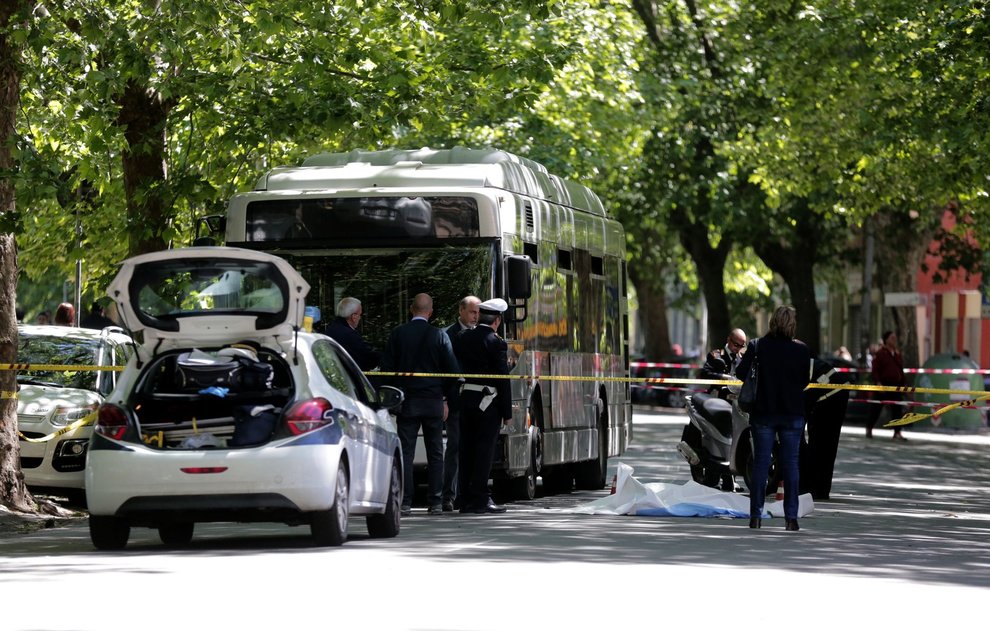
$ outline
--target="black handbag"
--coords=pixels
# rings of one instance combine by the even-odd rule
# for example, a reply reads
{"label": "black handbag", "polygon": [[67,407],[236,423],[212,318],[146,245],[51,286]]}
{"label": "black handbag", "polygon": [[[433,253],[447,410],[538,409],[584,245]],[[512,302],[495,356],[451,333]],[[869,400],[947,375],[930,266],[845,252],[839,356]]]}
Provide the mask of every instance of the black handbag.
{"label": "black handbag", "polygon": [[745,379],[738,395],[738,402],[741,409],[745,412],[750,413],[755,406],[758,387],[758,355],[757,353],[758,341],[754,339],[753,346],[753,351],[754,355]]}

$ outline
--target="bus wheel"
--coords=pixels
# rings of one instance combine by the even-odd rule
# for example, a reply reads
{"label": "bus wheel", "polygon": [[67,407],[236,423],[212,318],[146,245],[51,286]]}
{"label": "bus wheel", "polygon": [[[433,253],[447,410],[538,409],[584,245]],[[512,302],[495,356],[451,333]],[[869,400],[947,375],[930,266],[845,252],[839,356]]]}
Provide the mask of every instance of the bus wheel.
{"label": "bus wheel", "polygon": [[542,456],[540,451],[538,438],[534,437],[531,441],[530,450],[530,463],[524,476],[517,478],[511,479],[511,494],[515,499],[530,500],[534,499],[536,494],[537,478],[540,472],[542,465]]}
{"label": "bus wheel", "polygon": [[603,398],[603,404],[598,423],[598,458],[576,464],[575,479],[577,488],[587,490],[597,490],[605,487],[608,461],[608,408]]}

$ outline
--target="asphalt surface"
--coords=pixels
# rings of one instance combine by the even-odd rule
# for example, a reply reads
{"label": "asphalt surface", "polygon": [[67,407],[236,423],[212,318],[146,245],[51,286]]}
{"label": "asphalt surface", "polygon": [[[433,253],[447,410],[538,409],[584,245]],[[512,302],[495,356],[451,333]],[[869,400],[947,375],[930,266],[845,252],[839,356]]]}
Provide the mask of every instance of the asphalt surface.
{"label": "asphalt surface", "polygon": [[[395,540],[370,540],[359,520],[351,520],[351,540],[340,549],[313,548],[306,529],[272,525],[200,525],[189,549],[164,549],[153,530],[135,530],[127,550],[114,555],[93,551],[83,520],[71,520],[58,527],[0,537],[0,590],[5,602],[42,603],[37,607],[17,607],[0,622],[1,629],[153,629],[237,627],[246,629],[309,625],[378,629],[588,629],[782,625],[814,629],[860,628],[877,625],[896,630],[983,624],[990,587],[990,436],[948,436],[905,431],[908,443],[893,442],[887,429],[866,440],[860,427],[843,432],[831,500],[818,503],[796,533],[784,532],[782,519],[765,520],[762,530],[749,530],[745,519],[575,515],[564,509],[602,497],[608,490],[577,492],[512,504],[504,516],[428,516],[418,507]],[[642,482],[686,481],[688,468],[674,449],[686,416],[672,411],[638,412],[633,446],[621,458]],[[48,602],[72,593],[54,609]]]}

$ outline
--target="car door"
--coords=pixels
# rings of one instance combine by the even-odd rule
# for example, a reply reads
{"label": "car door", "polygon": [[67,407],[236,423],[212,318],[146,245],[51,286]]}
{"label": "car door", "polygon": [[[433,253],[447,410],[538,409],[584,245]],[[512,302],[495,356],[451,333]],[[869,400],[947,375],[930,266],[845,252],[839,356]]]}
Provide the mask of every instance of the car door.
{"label": "car door", "polygon": [[379,501],[386,501],[391,473],[392,458],[398,443],[396,425],[388,410],[379,408],[377,391],[350,356],[338,347],[338,356],[342,365],[355,385],[362,412],[367,421],[372,463],[376,485],[374,492]]}
{"label": "car door", "polygon": [[333,402],[334,406],[342,416],[344,433],[347,438],[348,458],[351,477],[350,486],[352,500],[361,503],[375,502],[376,465],[373,452],[374,426],[367,407],[361,403],[359,390],[351,376],[345,368],[337,348],[329,339],[320,339],[313,344],[313,354],[325,382],[340,394]]}

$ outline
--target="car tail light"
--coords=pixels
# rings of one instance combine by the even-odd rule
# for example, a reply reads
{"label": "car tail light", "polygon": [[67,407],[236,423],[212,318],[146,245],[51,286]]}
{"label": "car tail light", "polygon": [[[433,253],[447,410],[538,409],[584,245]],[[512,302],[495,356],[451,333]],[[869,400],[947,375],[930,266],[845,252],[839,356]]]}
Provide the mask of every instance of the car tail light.
{"label": "car tail light", "polygon": [[128,421],[126,413],[121,407],[111,404],[103,404],[99,409],[96,423],[94,427],[94,431],[99,434],[117,440],[122,439],[128,428]]}
{"label": "car tail light", "polygon": [[333,423],[332,406],[328,399],[318,397],[298,402],[291,407],[286,414],[286,421],[288,428],[293,435],[300,435],[324,427]]}

